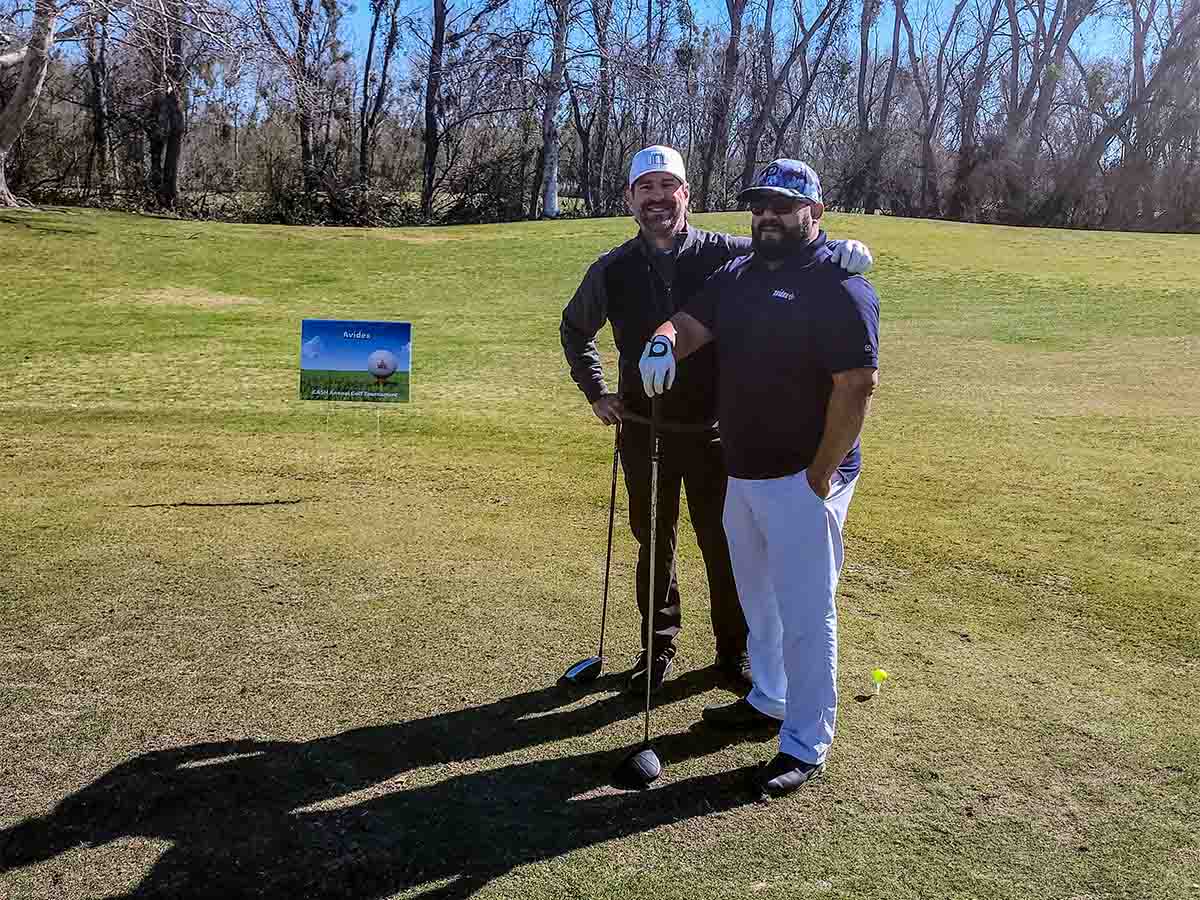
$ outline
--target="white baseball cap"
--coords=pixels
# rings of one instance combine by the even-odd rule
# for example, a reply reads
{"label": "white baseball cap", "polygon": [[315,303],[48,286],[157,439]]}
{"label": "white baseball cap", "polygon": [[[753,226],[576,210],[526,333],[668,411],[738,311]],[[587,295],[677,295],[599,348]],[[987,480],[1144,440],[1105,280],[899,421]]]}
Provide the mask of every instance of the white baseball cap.
{"label": "white baseball cap", "polygon": [[686,173],[683,159],[679,152],[669,146],[661,145],[653,145],[638,151],[632,159],[629,174],[629,185],[631,186],[643,175],[655,172],[663,172],[673,175],[682,182],[687,182]]}

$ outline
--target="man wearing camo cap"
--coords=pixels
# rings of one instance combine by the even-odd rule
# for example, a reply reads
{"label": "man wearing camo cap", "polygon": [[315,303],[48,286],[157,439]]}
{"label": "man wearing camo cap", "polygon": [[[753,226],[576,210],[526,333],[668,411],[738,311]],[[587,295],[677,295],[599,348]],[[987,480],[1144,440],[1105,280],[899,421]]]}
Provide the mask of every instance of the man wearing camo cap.
{"label": "man wearing camo cap", "polygon": [[723,517],[739,596],[748,624],[753,687],[745,699],[704,709],[703,719],[713,726],[740,729],[779,728],[779,753],[756,776],[757,787],[771,797],[791,792],[822,771],[834,734],[836,714],[837,622],[835,596],[843,559],[842,531],[861,467],[860,434],[877,381],[879,300],[869,282],[834,265],[820,221],[824,208],[817,174],[803,162],[781,158],[767,166],[739,198],[750,206],[753,252],[721,267],[685,308],[657,329],[645,349],[639,366],[646,395],[655,396],[673,387],[677,362],[704,348],[717,348],[718,411],[729,478]]}

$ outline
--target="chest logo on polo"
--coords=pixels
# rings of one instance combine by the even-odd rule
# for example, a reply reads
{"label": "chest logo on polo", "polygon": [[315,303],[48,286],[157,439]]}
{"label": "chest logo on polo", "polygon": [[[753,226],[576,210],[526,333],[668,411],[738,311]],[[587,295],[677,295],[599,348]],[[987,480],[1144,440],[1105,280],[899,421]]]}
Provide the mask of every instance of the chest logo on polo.
{"label": "chest logo on polo", "polygon": [[781,289],[776,289],[772,294],[773,298],[786,301],[795,301],[795,294]]}

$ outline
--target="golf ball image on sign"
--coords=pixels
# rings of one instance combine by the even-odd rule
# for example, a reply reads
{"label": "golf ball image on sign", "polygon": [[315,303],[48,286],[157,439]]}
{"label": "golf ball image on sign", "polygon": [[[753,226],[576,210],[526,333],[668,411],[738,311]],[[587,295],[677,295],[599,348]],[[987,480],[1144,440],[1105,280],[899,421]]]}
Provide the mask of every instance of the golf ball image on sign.
{"label": "golf ball image on sign", "polygon": [[376,350],[367,359],[367,370],[381,383],[397,371],[398,365],[397,355],[388,350]]}
{"label": "golf ball image on sign", "polygon": [[411,351],[411,323],[313,319],[303,319],[301,330],[300,371],[300,398],[307,400],[332,400],[366,402],[408,402],[410,397]]}

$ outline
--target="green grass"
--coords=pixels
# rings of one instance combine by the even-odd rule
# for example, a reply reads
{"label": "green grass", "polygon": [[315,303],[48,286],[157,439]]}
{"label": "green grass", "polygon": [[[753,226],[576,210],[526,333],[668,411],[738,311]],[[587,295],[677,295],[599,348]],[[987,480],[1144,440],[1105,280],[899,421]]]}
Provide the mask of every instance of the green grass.
{"label": "green grass", "polygon": [[300,373],[300,399],[354,402],[404,402],[409,400],[409,372],[398,372],[381,384],[372,374],[334,370],[302,369]]}
{"label": "green grass", "polygon": [[[703,669],[712,657],[702,566],[689,529],[681,537],[685,624],[678,673],[657,704],[653,726],[667,773],[654,791],[629,795],[606,786],[614,764],[642,735],[639,712],[607,677],[595,692],[563,693],[552,681],[595,646],[612,437],[595,423],[564,370],[557,335],[559,313],[588,263],[631,233],[627,219],[385,231],[235,226],[58,210],[0,218],[0,574],[0,897],[193,896],[603,898],[1042,898],[1168,900],[1200,895],[1200,731],[1195,714],[1200,661],[1200,238],[1007,229],[876,217],[831,216],[829,231],[870,243],[883,313],[881,385],[864,439],[866,468],[851,511],[840,610],[842,704],[828,778],[786,802],[748,803],[738,779],[773,751],[770,743],[727,743],[691,727],[704,703],[729,698]],[[386,408],[298,400],[296,346],[303,317],[412,321],[415,401]],[[608,670],[617,673],[636,646],[631,537],[619,526],[614,554]],[[853,702],[876,665],[892,674],[877,702]],[[743,214],[698,217],[702,225],[746,231]]]}

